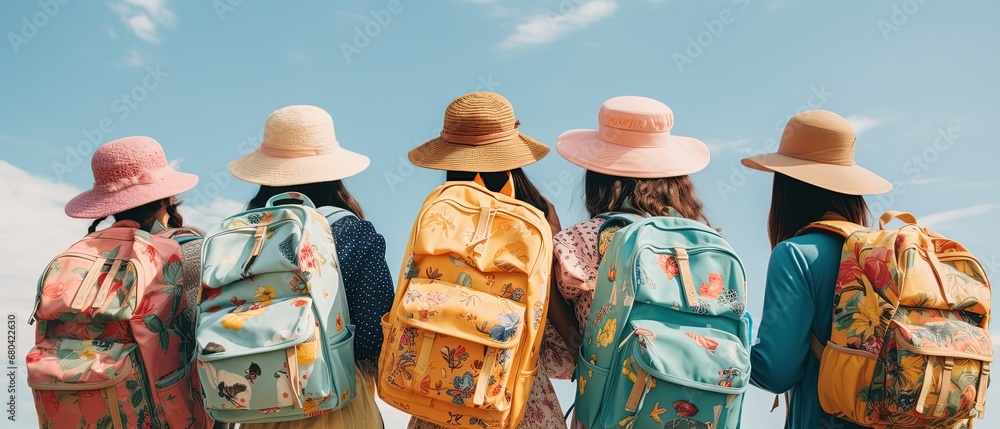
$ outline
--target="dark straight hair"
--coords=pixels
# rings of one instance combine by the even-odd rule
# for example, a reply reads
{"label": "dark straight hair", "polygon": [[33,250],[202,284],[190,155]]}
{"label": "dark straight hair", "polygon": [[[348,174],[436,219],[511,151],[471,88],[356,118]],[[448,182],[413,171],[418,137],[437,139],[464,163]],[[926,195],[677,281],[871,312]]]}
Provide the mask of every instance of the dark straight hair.
{"label": "dark straight hair", "polygon": [[[522,168],[516,168],[509,171],[514,184],[515,198],[531,205],[538,209],[547,216],[549,212],[549,204],[539,191],[527,177]],[[497,172],[479,173],[483,181],[487,188],[494,192],[499,192],[508,181],[507,171],[503,172]],[[446,175],[446,181],[473,181],[477,173],[473,172],[455,171],[448,171]]]}
{"label": "dark straight hair", "polygon": [[268,199],[279,194],[289,192],[298,192],[307,196],[317,207],[330,206],[346,209],[362,220],[366,219],[360,205],[349,192],[341,180],[330,181],[286,186],[273,186],[261,185],[257,193],[249,202],[248,209],[252,209],[264,207]]}
{"label": "dark straight hair", "polygon": [[95,232],[98,225],[109,217],[113,217],[115,221],[128,220],[132,220],[140,224],[140,229],[150,231],[155,221],[155,213],[165,206],[168,216],[168,228],[179,228],[184,226],[184,222],[183,218],[177,209],[181,202],[175,200],[171,204],[171,198],[166,198],[155,201],[106,217],[95,220],[88,229],[88,234]]}
{"label": "dark straight hair", "polygon": [[858,195],[847,195],[822,188],[779,173],[774,173],[771,206],[768,221],[768,232],[772,249],[779,243],[795,236],[799,231],[810,223],[820,220],[828,212],[836,213],[844,217],[847,221],[861,225],[867,226],[869,221],[869,210],[863,197]]}

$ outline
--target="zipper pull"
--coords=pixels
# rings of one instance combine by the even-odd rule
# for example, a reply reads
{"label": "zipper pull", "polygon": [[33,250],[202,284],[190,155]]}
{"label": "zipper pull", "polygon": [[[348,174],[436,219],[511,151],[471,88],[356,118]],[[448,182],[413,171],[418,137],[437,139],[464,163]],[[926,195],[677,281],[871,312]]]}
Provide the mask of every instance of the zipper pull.
{"label": "zipper pull", "polygon": [[37,313],[40,307],[40,298],[37,298],[35,301],[34,307],[27,321],[28,325],[33,325],[35,322]]}

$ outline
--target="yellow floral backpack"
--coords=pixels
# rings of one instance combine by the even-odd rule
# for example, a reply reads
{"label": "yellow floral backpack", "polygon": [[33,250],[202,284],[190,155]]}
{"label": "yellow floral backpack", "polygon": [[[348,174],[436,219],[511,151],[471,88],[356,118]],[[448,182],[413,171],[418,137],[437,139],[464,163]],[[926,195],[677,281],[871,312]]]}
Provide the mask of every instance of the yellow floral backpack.
{"label": "yellow floral backpack", "polygon": [[552,256],[551,230],[543,214],[533,206],[515,199],[511,182],[498,194],[475,182],[448,182],[429,194],[416,219],[404,259],[395,301],[390,312],[383,317],[384,341],[379,361],[378,393],[385,402],[420,419],[450,427],[481,428],[514,428],[521,421],[537,368],[536,361],[544,329]]}
{"label": "yellow floral backpack", "polygon": [[[827,221],[811,224],[807,229],[827,230],[846,237],[836,288],[831,339],[824,348],[814,336],[813,350],[821,359],[818,393],[822,408],[828,413],[873,428],[905,427],[936,428],[971,427],[971,418],[983,416],[993,349],[987,328],[990,320],[990,286],[982,265],[962,245],[918,225],[912,214],[890,211],[880,217],[880,229],[874,230],[847,222]],[[907,224],[896,230],[885,230],[885,225],[896,217]]]}

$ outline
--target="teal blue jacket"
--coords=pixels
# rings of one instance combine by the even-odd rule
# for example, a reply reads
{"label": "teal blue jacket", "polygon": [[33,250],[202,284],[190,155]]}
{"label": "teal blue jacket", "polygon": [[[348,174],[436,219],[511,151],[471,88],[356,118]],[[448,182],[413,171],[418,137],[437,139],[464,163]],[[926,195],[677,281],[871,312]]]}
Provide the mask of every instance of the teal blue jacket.
{"label": "teal blue jacket", "polygon": [[812,354],[810,347],[810,332],[824,344],[829,340],[832,322],[833,302],[843,242],[843,238],[830,233],[817,231],[804,234],[779,243],[772,251],[768,267],[764,305],[756,343],[751,350],[751,384],[776,394],[790,392],[789,417],[785,424],[786,429],[847,429],[860,427],[825,413],[819,403],[817,389],[819,362]]}

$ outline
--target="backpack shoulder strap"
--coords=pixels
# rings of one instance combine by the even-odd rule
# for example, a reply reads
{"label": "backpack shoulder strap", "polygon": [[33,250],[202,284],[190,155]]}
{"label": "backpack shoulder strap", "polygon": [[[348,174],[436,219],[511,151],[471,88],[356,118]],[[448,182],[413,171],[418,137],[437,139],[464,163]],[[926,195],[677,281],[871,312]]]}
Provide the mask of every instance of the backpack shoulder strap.
{"label": "backpack shoulder strap", "polygon": [[184,228],[173,228],[162,231],[156,234],[156,235],[173,240],[180,245],[196,240],[201,239],[205,236],[197,229],[182,227]]}
{"label": "backpack shoulder strap", "polygon": [[[602,240],[606,239],[604,232],[611,228],[623,228],[644,218],[640,215],[628,213],[605,213],[595,216],[595,218],[604,219],[605,221],[598,230],[598,249],[606,249],[606,245]],[[603,253],[599,254],[599,258],[603,258]]]}
{"label": "backpack shoulder strap", "polygon": [[818,361],[822,361],[822,357],[825,347],[821,342],[814,334],[810,333],[810,347],[813,354]]}
{"label": "backpack shoulder strap", "polygon": [[858,231],[867,229],[866,227],[847,221],[818,221],[809,224],[796,233],[797,236],[813,230],[818,230],[831,232],[846,238],[847,237]]}
{"label": "backpack shoulder strap", "polygon": [[348,210],[337,207],[329,206],[323,206],[316,209],[328,220],[326,221],[331,225],[344,218],[353,216],[356,217],[353,213]]}

